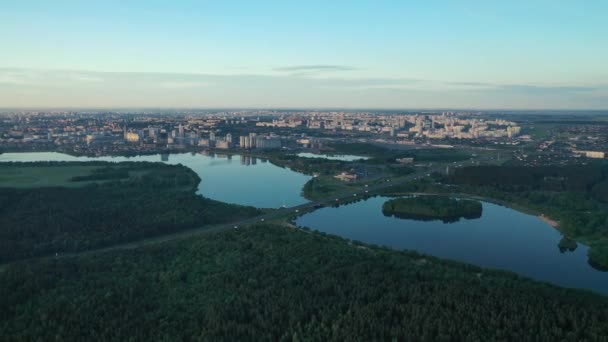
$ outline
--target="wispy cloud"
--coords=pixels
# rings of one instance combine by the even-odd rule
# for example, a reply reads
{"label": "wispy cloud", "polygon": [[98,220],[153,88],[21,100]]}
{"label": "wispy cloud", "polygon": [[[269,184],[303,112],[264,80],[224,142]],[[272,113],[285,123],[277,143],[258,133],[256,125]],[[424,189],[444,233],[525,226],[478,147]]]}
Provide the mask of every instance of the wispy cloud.
{"label": "wispy cloud", "polygon": [[175,89],[196,88],[212,86],[214,84],[210,82],[196,81],[163,81],[165,82],[161,82],[157,83],[158,86],[162,88],[171,89]]}
{"label": "wispy cloud", "polygon": [[78,86],[115,87],[125,83],[133,85],[155,88],[177,89],[207,87],[213,84],[209,79],[214,76],[208,75],[185,74],[126,72],[103,72],[68,70],[48,70],[22,69],[0,68],[0,84],[18,86]]}
{"label": "wispy cloud", "polygon": [[581,92],[589,92],[598,90],[602,89],[600,87],[584,86],[547,86],[537,85],[515,84],[509,84],[497,86],[497,89],[519,92],[534,93],[538,92],[545,93],[554,93],[558,92],[562,93]]}
{"label": "wispy cloud", "polygon": [[0,69],[0,84],[13,85],[28,85],[35,84],[41,81],[41,76],[39,72],[32,70],[8,69]]}
{"label": "wispy cloud", "polygon": [[494,87],[495,85],[490,83],[478,82],[446,82],[447,85],[452,86],[472,87]]}
{"label": "wispy cloud", "polygon": [[357,72],[332,72],[328,70],[359,70],[351,67],[331,65],[308,65],[280,68],[284,72],[271,74],[232,74],[228,75],[184,73],[124,72],[109,72],[0,68],[0,106],[64,105],[137,106],[259,106],[303,106],[370,107],[423,107],[427,106],[506,107],[608,107],[608,83],[528,84],[524,83],[504,84],[486,82],[433,80],[399,77],[358,77]]}
{"label": "wispy cloud", "polygon": [[500,84],[480,82],[445,82],[445,85],[451,88],[467,90],[492,91],[533,94],[546,93],[572,93],[591,92],[605,89],[607,87],[600,85],[591,86],[587,85],[583,86],[577,85],[548,85],[526,84]]}
{"label": "wispy cloud", "polygon": [[327,71],[331,72],[340,71],[352,71],[358,69],[350,66],[340,65],[295,65],[297,66],[280,67],[272,69],[275,71],[284,72],[323,72]]}

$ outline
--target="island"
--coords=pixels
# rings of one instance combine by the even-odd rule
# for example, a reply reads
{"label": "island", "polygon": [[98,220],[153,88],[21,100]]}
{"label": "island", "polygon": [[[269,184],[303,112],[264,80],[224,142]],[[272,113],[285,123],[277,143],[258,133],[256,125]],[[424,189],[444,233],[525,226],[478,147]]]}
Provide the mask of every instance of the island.
{"label": "island", "polygon": [[459,221],[461,218],[470,219],[480,218],[482,213],[482,204],[478,201],[463,199],[457,199],[441,196],[417,196],[413,197],[408,197],[392,199],[385,202],[382,208],[384,215],[407,219],[424,220],[430,221],[433,220],[440,220],[446,223]]}

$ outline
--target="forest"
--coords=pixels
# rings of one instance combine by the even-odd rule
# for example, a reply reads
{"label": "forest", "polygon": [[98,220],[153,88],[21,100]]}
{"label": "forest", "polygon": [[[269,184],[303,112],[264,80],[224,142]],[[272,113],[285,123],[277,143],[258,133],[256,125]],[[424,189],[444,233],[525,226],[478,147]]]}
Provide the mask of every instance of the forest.
{"label": "forest", "polygon": [[11,295],[0,297],[0,335],[7,340],[51,340],[72,341],[121,340],[170,340],[343,341],[406,340],[429,341],[516,341],[520,340],[565,341],[601,340],[608,336],[608,299],[590,292],[566,289],[530,280],[509,272],[495,271],[409,252],[389,250],[306,230],[269,225],[256,226],[132,249],[99,253],[77,257],[23,261],[3,266],[0,273],[0,291]]}
{"label": "forest", "polygon": [[[258,209],[219,202],[195,194],[200,179],[191,169],[180,165],[175,166],[158,163],[58,163],[19,163],[22,170],[26,164],[33,170],[44,167],[46,172],[55,167],[60,169],[99,166],[98,170],[86,175],[70,177],[71,181],[78,184],[88,181],[80,186],[51,186],[28,188],[18,188],[0,187],[0,262],[32,257],[87,250],[202,226],[227,222],[255,216],[261,213]],[[0,168],[12,167],[8,164]],[[89,183],[94,180],[103,181]]]}
{"label": "forest", "polygon": [[333,175],[348,170],[354,166],[354,162],[336,160],[332,160],[321,158],[310,158],[298,157],[297,155],[293,155],[281,153],[267,153],[270,162],[278,166],[287,167],[295,171],[310,175],[316,173],[324,175]]}
{"label": "forest", "polygon": [[599,201],[608,202],[608,166],[602,165],[587,165],[585,166],[554,166],[534,167],[512,166],[479,166],[456,169],[445,181],[449,183],[485,186],[491,186],[497,189],[510,192],[533,191],[573,192],[586,194]]}
{"label": "forest", "polygon": [[456,199],[443,196],[416,196],[412,197],[407,197],[391,199],[384,203],[382,209],[384,215],[407,219],[426,220],[440,220],[446,223],[459,221],[461,218],[470,219],[480,218],[482,214],[482,206],[479,201],[464,199]]}
{"label": "forest", "polygon": [[333,149],[334,153],[364,156],[371,157],[363,162],[369,164],[389,164],[394,163],[397,158],[403,158],[412,157],[417,162],[454,162],[466,160],[472,156],[464,150],[436,148],[415,149],[403,150],[391,149],[380,146],[367,143],[335,143],[328,146]]}

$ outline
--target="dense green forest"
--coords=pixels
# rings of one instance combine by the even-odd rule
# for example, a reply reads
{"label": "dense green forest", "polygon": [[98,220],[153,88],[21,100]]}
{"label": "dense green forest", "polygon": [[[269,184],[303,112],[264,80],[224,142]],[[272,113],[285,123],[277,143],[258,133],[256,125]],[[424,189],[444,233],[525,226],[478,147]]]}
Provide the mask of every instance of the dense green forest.
{"label": "dense green forest", "polygon": [[[44,167],[47,173],[55,167],[65,170],[66,166],[77,168],[94,165],[99,166],[98,170],[86,175],[70,177],[72,182],[81,183],[85,181],[100,180],[104,181],[84,184],[76,187],[54,186],[31,188],[14,188],[0,187],[0,262],[50,254],[88,250],[181,230],[242,219],[260,214],[259,210],[254,208],[228,204],[204,198],[195,194],[200,179],[193,171],[183,165],[174,166],[157,163],[19,163],[20,170],[29,165],[34,171],[38,167]],[[10,163],[0,168],[11,168]]]}
{"label": "dense green forest", "polygon": [[353,162],[326,159],[322,158],[310,158],[298,157],[297,155],[293,155],[281,153],[269,153],[268,155],[269,161],[278,166],[287,167],[295,171],[310,175],[316,173],[324,175],[333,175],[348,170],[354,166]]}
{"label": "dense green forest", "polygon": [[260,225],[186,240],[172,241],[137,249],[106,252],[87,256],[20,262],[4,266],[0,273],[0,292],[11,295],[0,296],[0,335],[6,340],[54,340],[67,341],[120,340],[177,340],[358,341],[391,340],[449,341],[516,341],[520,340],[565,341],[603,340],[608,336],[608,299],[588,292],[564,289],[526,279],[509,272],[493,271],[455,262],[445,261],[411,252],[403,252],[368,246],[317,233],[271,225]]}
{"label": "dense green forest", "polygon": [[365,143],[336,143],[328,145],[335,153],[353,155],[372,157],[385,154],[390,153],[390,150],[376,145]]}
{"label": "dense green forest", "polygon": [[412,157],[418,162],[450,162],[468,160],[472,155],[466,151],[454,149],[432,148],[419,149],[401,150],[385,148],[380,146],[367,143],[335,143],[328,146],[333,149],[335,153],[357,155],[371,157],[362,162],[372,164],[381,164],[394,163],[397,158]]}
{"label": "dense green forest", "polygon": [[566,166],[558,167],[554,166],[538,167],[508,166],[480,166],[457,169],[445,180],[447,183],[490,186],[500,190],[513,192],[538,190],[547,191],[584,193],[597,200],[608,202],[608,166],[595,165],[587,166]]}
{"label": "dense green forest", "polygon": [[410,183],[397,186],[385,191],[385,194],[392,195],[416,192],[467,194],[479,196],[533,211],[558,221],[558,228],[566,237],[586,244],[591,247],[588,253],[589,263],[597,269],[608,270],[608,203],[604,202],[607,195],[603,185],[608,178],[608,170],[605,166],[593,165],[588,166],[554,167],[504,167],[480,166],[458,169],[450,176],[435,175],[434,181]]}
{"label": "dense green forest", "polygon": [[413,197],[408,197],[392,199],[385,202],[382,208],[384,215],[408,219],[427,220],[441,220],[444,222],[458,222],[461,218],[470,219],[480,218],[482,214],[482,204],[478,201],[463,199],[459,200],[452,198],[441,196],[415,196]]}

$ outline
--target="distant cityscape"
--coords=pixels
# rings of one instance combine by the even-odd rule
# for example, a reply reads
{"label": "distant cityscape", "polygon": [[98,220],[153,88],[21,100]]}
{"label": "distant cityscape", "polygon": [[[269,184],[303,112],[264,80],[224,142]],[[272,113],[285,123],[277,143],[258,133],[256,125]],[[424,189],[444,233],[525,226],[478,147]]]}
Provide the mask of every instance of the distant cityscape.
{"label": "distant cityscape", "polygon": [[[540,151],[573,157],[606,158],[606,132],[595,126],[574,126],[576,138],[559,141],[550,136],[541,138],[534,136],[535,126],[524,121],[518,121],[511,116],[488,115],[478,112],[458,112],[454,111],[407,113],[382,113],[351,111],[259,111],[178,112],[163,113],[129,112],[16,111],[3,113],[0,120],[0,147],[6,151],[58,150],[77,154],[96,155],[127,153],[136,153],[205,149],[230,150],[264,150],[301,148],[310,149],[321,149],[326,142],[340,140],[360,141],[406,147],[429,146],[448,148],[458,145],[482,147],[510,146],[514,147],[531,146]],[[517,156],[518,160],[526,161],[530,154],[522,149]]]}

